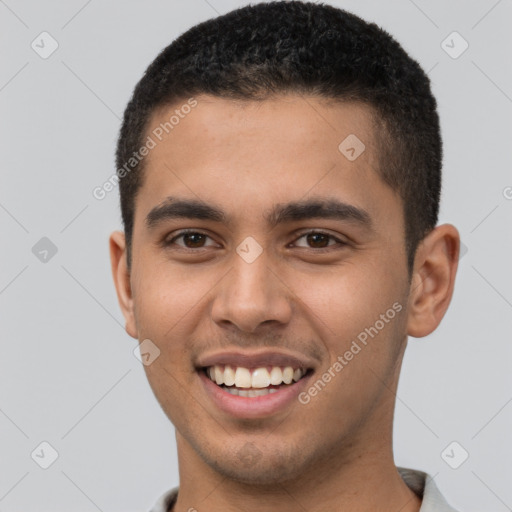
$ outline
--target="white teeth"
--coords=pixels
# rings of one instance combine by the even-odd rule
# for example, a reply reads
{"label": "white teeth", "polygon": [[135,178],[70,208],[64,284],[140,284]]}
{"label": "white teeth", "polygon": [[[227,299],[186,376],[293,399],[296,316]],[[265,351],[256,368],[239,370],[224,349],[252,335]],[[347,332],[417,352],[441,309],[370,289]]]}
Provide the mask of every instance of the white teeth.
{"label": "white teeth", "polygon": [[241,388],[250,388],[252,384],[251,374],[249,369],[241,367],[237,367],[235,374],[235,383],[236,387]]}
{"label": "white teeth", "polygon": [[270,384],[270,376],[268,370],[265,368],[258,368],[252,372],[252,388],[267,388]]}
{"label": "white teeth", "polygon": [[282,383],[283,381],[283,375],[280,367],[274,367],[271,369],[270,376],[270,384],[274,385],[278,385]]}
{"label": "white teeth", "polygon": [[283,381],[285,384],[289,384],[291,383],[293,379],[294,371],[292,367],[285,367],[283,371]]}
{"label": "white teeth", "polygon": [[220,367],[219,366],[215,366],[214,369],[215,376],[215,380],[217,385],[220,385],[224,383],[224,373]]}
{"label": "white teeth", "polygon": [[224,384],[227,386],[233,386],[235,383],[235,371],[230,365],[226,365],[224,371]]}
{"label": "white teeth", "polygon": [[[210,379],[220,386],[224,386],[256,390],[263,390],[271,386],[278,386],[282,384],[288,385],[301,379],[305,375],[306,370],[299,368],[295,369],[291,366],[283,367],[275,366],[271,367],[269,372],[268,367],[260,367],[253,370],[242,367],[233,367],[229,365],[215,365],[207,368],[206,373]],[[278,390],[270,388],[269,392],[275,392]],[[258,395],[248,395],[251,396],[260,396]],[[245,394],[240,396],[246,396]]]}
{"label": "white teeth", "polygon": [[231,394],[236,396],[249,397],[253,397],[262,396],[273,393],[275,393],[279,390],[275,388],[264,389],[240,390],[235,387],[223,387],[223,389]]}

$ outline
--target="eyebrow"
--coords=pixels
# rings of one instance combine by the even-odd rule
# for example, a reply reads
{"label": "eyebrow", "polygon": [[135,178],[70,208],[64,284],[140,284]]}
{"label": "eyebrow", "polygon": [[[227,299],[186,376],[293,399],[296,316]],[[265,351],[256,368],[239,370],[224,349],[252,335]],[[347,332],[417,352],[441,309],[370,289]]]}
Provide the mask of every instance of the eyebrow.
{"label": "eyebrow", "polygon": [[[373,229],[372,219],[366,210],[333,198],[315,198],[274,205],[263,217],[271,228],[289,222],[320,218],[354,222],[360,224],[368,229]],[[228,224],[232,224],[232,219],[222,209],[199,200],[169,196],[160,204],[152,209],[146,217],[146,226],[150,229],[154,228],[163,221],[180,218],[189,219],[205,220]]]}

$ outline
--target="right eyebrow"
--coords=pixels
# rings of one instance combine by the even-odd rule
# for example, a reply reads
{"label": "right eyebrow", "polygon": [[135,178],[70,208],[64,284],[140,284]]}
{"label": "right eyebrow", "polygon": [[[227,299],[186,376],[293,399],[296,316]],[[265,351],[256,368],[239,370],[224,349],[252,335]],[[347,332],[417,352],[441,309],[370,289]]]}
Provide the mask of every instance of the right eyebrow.
{"label": "right eyebrow", "polygon": [[226,216],[224,212],[218,208],[195,199],[182,199],[169,196],[162,203],[151,210],[146,218],[146,226],[151,229],[164,220],[180,218],[204,220],[209,220],[217,222],[222,222],[226,220]]}

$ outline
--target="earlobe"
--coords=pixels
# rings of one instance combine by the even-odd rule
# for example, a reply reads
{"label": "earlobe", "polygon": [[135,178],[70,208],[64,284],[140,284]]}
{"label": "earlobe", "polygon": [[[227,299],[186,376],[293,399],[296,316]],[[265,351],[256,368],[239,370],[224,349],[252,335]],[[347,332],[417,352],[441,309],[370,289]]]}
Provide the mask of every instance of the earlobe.
{"label": "earlobe", "polygon": [[126,251],[126,244],[124,232],[116,231],[111,234],[109,241],[109,245],[112,273],[118,299],[125,321],[125,328],[127,333],[134,338],[138,339],[134,313],[133,300],[130,277],[130,273],[127,266]]}
{"label": "earlobe", "polygon": [[416,337],[424,337],[434,331],[440,323],[448,307],[452,297],[459,256],[460,242],[460,237],[456,228],[448,223],[437,227],[428,234],[420,244],[416,253],[408,306],[408,335]]}

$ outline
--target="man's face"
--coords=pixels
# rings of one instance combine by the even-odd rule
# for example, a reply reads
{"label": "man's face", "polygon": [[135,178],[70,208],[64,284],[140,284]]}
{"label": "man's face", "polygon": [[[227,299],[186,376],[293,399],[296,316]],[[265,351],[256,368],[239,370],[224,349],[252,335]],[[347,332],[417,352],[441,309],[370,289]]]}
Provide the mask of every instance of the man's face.
{"label": "man's face", "polygon": [[[334,453],[353,457],[389,442],[386,428],[393,412],[394,390],[406,341],[405,335],[409,284],[406,261],[402,204],[398,196],[379,178],[376,143],[367,106],[354,103],[330,104],[315,98],[290,95],[260,102],[238,102],[207,96],[197,96],[198,103],[146,157],[143,186],[136,196],[130,283],[133,296],[133,317],[127,316],[127,331],[140,340],[150,339],[160,350],[159,358],[145,368],[153,393],[176,428],[179,449],[226,476],[253,483],[284,481],[310,471]],[[305,375],[294,384],[263,386],[261,396],[235,396],[206,376],[210,372],[232,383],[231,365],[239,383],[265,385],[270,377],[283,381],[287,371],[303,368]],[[225,214],[204,219],[181,206],[181,216],[172,214],[177,201],[198,201]],[[148,132],[168,120],[178,105],[155,112]],[[299,203],[326,201],[338,206],[330,210],[292,208]],[[178,237],[184,229],[194,232]]]}

